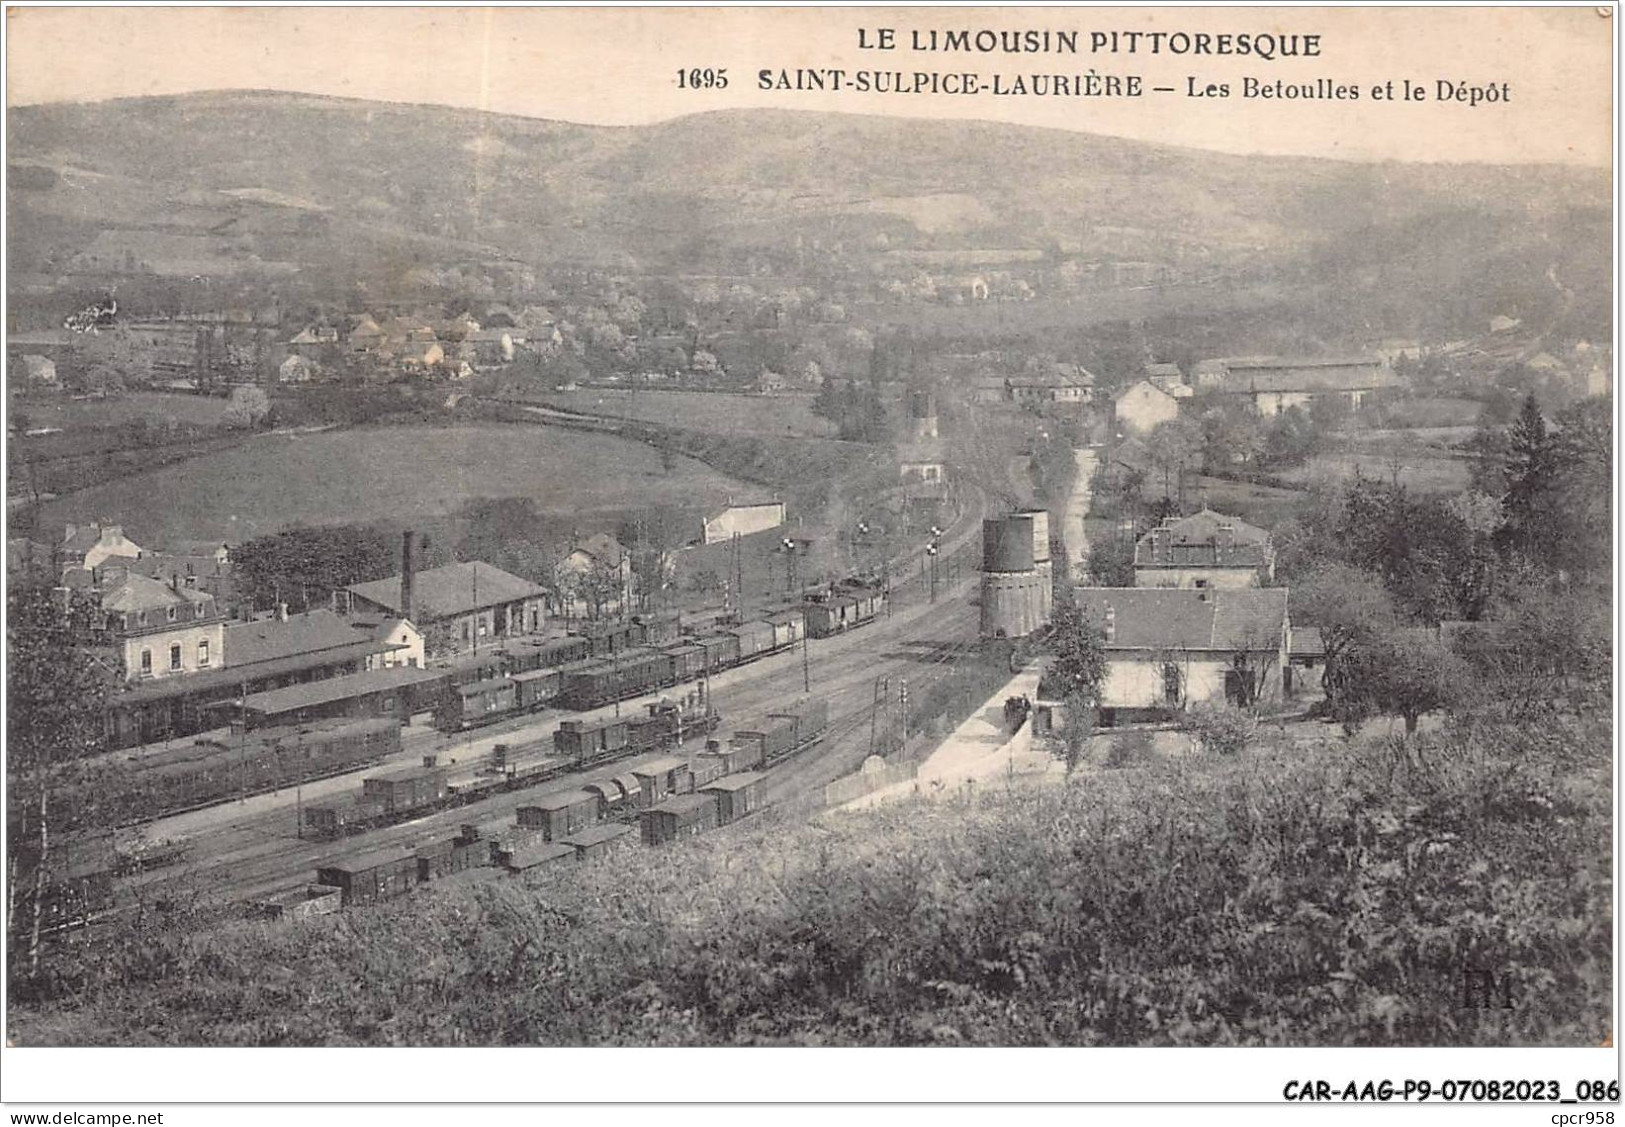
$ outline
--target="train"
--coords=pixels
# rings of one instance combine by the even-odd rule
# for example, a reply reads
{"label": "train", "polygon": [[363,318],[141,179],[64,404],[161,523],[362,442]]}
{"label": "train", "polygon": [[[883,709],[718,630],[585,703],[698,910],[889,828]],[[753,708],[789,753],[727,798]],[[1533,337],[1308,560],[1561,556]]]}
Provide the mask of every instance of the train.
{"label": "train", "polygon": [[82,778],[51,792],[52,820],[59,826],[108,827],[135,824],[243,797],[340,774],[386,758],[402,750],[401,727],[394,719],[329,720],[247,732],[227,737],[199,737],[191,743],[156,751],[137,760],[106,760],[90,767]]}
{"label": "train", "polygon": [[456,771],[428,756],[421,766],[400,767],[363,778],[360,790],[334,799],[305,804],[301,821],[303,831],[317,839],[333,839],[405,821],[451,807],[477,803],[495,794],[533,788],[569,773],[586,771],[602,764],[673,747],[690,738],[707,736],[718,728],[722,718],[710,707],[692,713],[667,700],[652,702],[639,716],[612,719],[561,721],[551,738],[517,745],[497,744],[488,763]]}
{"label": "train", "polygon": [[807,639],[825,639],[874,622],[884,611],[886,595],[880,590],[849,580],[815,591],[803,600],[772,609],[751,620],[717,624],[707,632],[680,633],[675,617],[637,616],[625,623],[592,623],[561,639],[507,643],[501,651],[466,659],[448,669],[441,704],[436,710],[436,727],[444,731],[460,731],[550,707],[584,711],[692,682],[793,648]]}

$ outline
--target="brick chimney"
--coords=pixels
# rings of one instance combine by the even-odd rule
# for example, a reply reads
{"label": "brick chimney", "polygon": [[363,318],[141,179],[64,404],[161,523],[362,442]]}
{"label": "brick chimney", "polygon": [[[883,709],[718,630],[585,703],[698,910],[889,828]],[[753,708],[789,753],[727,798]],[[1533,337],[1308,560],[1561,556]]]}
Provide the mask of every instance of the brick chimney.
{"label": "brick chimney", "polygon": [[413,605],[415,571],[414,532],[407,529],[403,534],[402,549],[402,566],[400,599],[401,615],[411,620],[415,609]]}

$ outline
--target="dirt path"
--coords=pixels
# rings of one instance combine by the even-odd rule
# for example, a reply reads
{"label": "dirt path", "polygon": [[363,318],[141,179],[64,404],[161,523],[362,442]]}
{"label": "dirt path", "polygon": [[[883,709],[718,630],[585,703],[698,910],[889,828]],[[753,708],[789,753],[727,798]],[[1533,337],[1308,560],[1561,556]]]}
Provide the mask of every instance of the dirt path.
{"label": "dirt path", "polygon": [[1091,499],[1090,485],[1096,468],[1097,456],[1093,449],[1075,449],[1074,455],[1077,472],[1075,482],[1069,497],[1062,524],[1062,532],[1073,577],[1082,578],[1088,546],[1083,523],[1090,509]]}

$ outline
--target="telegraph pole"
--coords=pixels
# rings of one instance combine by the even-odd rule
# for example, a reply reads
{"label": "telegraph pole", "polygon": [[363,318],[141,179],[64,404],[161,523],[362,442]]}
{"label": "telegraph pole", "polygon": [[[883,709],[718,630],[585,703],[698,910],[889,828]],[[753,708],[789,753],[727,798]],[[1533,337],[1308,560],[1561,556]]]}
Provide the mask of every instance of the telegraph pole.
{"label": "telegraph pole", "polygon": [[808,651],[808,633],[805,625],[805,621],[803,617],[802,635],[801,640],[802,660],[804,680],[804,692],[810,693],[810,669]]}

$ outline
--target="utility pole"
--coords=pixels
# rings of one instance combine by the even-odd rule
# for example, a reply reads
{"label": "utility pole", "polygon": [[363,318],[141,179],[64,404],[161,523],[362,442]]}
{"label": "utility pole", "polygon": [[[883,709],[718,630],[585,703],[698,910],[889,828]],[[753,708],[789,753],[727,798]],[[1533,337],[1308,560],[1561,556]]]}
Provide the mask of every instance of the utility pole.
{"label": "utility pole", "polygon": [[296,757],[296,837],[302,840],[302,804],[303,758],[302,748],[304,731],[302,727],[298,730]]}
{"label": "utility pole", "polygon": [[801,643],[803,672],[804,678],[804,692],[810,693],[810,669],[808,651],[808,633],[803,619]]}
{"label": "utility pole", "polygon": [[869,744],[869,752],[871,756],[875,754],[877,723],[880,713],[889,705],[890,695],[889,677],[880,674],[875,680],[873,692],[871,714],[871,724]]}

